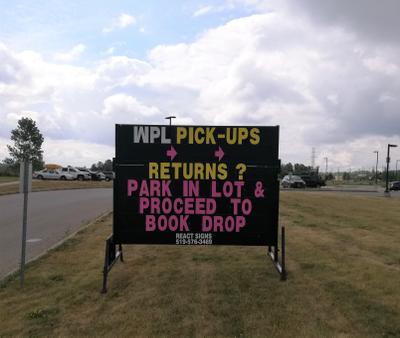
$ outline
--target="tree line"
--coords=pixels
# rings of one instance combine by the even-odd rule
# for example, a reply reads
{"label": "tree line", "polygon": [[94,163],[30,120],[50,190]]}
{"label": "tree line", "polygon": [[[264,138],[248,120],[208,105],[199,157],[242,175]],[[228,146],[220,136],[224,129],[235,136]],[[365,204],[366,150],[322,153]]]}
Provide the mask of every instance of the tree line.
{"label": "tree line", "polygon": [[[0,175],[17,176],[19,171],[20,162],[24,160],[32,161],[33,170],[39,170],[44,168],[43,153],[42,146],[44,138],[36,124],[31,118],[23,117],[18,122],[16,128],[11,131],[11,137],[12,145],[6,145],[10,156],[0,162]],[[298,175],[320,175],[318,167],[314,168],[300,163],[290,163],[281,163],[281,168],[280,177],[291,174]],[[354,172],[344,171],[339,174],[341,180],[375,180],[375,171],[352,171]],[[113,164],[111,159],[106,159],[104,162],[100,161],[91,165],[90,169],[94,171],[113,171]],[[391,170],[389,173],[389,180],[400,180],[400,171]],[[321,174],[327,180],[331,180],[335,178],[332,172]],[[386,176],[386,172],[378,172],[378,179],[383,180]]]}
{"label": "tree line", "polygon": [[10,157],[5,158],[0,164],[0,175],[17,176],[19,172],[20,161],[32,161],[32,166],[33,170],[39,170],[44,166],[42,145],[44,141],[43,136],[37,126],[35,121],[30,118],[23,117],[18,122],[16,128],[11,131],[11,136],[10,138],[14,145],[7,145],[7,147]]}
{"label": "tree line", "polygon": [[[11,136],[10,138],[13,143],[12,145],[7,145],[9,156],[0,162],[0,175],[7,176],[18,176],[19,172],[20,162],[25,160],[32,161],[32,167],[34,171],[43,169],[45,164],[43,160],[43,154],[42,145],[44,141],[44,137],[37,126],[35,121],[30,118],[24,117],[18,121],[16,128],[11,131]],[[108,159],[103,162],[100,161],[92,165],[90,169],[94,171],[112,171],[112,159]]]}

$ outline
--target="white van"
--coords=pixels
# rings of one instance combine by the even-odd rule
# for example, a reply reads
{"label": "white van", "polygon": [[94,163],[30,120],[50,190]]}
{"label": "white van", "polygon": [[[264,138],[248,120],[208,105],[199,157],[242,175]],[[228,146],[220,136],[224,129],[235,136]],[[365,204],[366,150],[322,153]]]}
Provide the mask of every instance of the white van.
{"label": "white van", "polygon": [[66,167],[63,167],[60,171],[61,174],[64,174],[63,173],[71,175],[74,179],[82,181],[85,180],[91,180],[91,176],[90,173],[82,171],[74,167],[70,166]]}
{"label": "white van", "polygon": [[33,174],[33,178],[45,180],[72,180],[75,178],[66,172],[62,173],[59,169],[44,169],[39,171],[35,171]]}

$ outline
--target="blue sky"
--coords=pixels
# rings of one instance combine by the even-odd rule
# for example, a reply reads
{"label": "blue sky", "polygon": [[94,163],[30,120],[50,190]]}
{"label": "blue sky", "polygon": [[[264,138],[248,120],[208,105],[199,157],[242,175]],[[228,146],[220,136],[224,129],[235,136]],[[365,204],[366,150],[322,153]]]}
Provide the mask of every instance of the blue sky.
{"label": "blue sky", "polygon": [[[144,58],[148,50],[159,44],[172,44],[191,41],[207,29],[223,24],[229,20],[251,14],[255,10],[249,7],[228,6],[222,2],[215,1],[210,4],[200,1],[91,1],[0,1],[1,7],[0,39],[17,50],[27,49],[40,50],[45,56],[58,51],[65,51],[80,43],[87,47],[81,61],[91,62],[100,58],[112,47],[116,53],[138,58]],[[109,33],[102,32],[106,28],[112,26],[113,21],[123,14],[131,15],[135,19],[134,23],[122,29],[115,29]],[[204,15],[193,16],[200,9],[208,9],[210,5],[217,9],[215,13],[211,11]]]}
{"label": "blue sky", "polygon": [[[65,164],[88,165],[114,156],[114,123],[164,123],[164,117],[173,113],[178,124],[231,125],[281,125],[280,155],[283,162],[299,162],[310,165],[312,147],[317,149],[317,165],[324,165],[324,157],[328,157],[330,165],[335,169],[370,168],[374,165],[374,149],[383,154],[388,142],[400,145],[400,19],[400,0],[242,0],[194,1],[0,1],[0,161],[8,156],[6,145],[9,141],[10,132],[22,116],[34,118],[45,137],[44,155],[45,161]],[[400,158],[400,151],[394,150],[394,158]]]}

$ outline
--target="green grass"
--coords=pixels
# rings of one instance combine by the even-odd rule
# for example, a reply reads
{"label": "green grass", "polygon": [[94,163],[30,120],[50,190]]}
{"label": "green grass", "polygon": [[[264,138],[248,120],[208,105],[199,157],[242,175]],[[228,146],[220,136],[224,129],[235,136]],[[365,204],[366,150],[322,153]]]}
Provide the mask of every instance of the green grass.
{"label": "green grass", "polygon": [[21,291],[14,276],[0,285],[0,336],[139,336],[202,337],[206,336],[285,337],[400,337],[400,200],[304,192],[283,192],[281,198],[282,223],[287,227],[287,251],[288,281],[281,283],[271,263],[266,257],[266,247],[228,247],[124,246],[125,263],[119,263],[111,270],[108,294],[100,294],[105,239],[111,231],[111,220],[110,216],[82,231],[69,241],[28,267],[26,275],[26,287]]}
{"label": "green grass", "polygon": [[19,179],[19,177],[15,176],[0,176],[0,183],[5,183],[14,181],[18,181]]}

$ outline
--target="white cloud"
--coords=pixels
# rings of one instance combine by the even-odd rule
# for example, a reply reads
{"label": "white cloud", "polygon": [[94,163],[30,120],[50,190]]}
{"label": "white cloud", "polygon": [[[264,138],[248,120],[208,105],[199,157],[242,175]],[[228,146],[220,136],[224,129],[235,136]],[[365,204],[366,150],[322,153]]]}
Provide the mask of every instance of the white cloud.
{"label": "white cloud", "polygon": [[98,144],[91,142],[84,142],[71,139],[59,140],[55,140],[50,138],[46,138],[43,144],[44,156],[45,163],[56,163],[62,165],[85,166],[90,167],[90,165],[99,161],[103,161],[106,159],[112,159],[115,153],[113,146]]}
{"label": "white cloud", "polygon": [[318,0],[285,0],[287,4],[287,9],[298,15],[304,14],[314,22],[319,25],[326,26],[338,26],[353,32],[364,39],[372,41],[379,45],[387,43],[395,44],[399,44],[398,34],[400,30],[400,21],[397,16],[400,10],[400,2],[397,0],[385,0],[381,1],[371,0],[353,0],[349,1],[327,0],[322,1]]}
{"label": "white cloud", "polygon": [[135,17],[132,16],[127,14],[121,14],[118,19],[118,25],[120,28],[124,28],[128,26],[136,23],[136,21]]}
{"label": "white cloud", "polygon": [[106,54],[111,55],[113,55],[115,51],[115,47],[111,47],[106,50]]}
{"label": "white cloud", "polygon": [[137,21],[135,17],[133,15],[125,14],[127,13],[123,13],[114,19],[110,25],[104,28],[103,29],[103,33],[109,33],[116,30],[123,29],[129,26],[135,25]]}
{"label": "white cloud", "polygon": [[9,140],[9,139],[4,138],[0,137],[0,161],[4,160],[5,158],[9,157],[9,154],[7,148],[7,144],[11,144]]}
{"label": "white cloud", "polygon": [[78,59],[82,53],[86,50],[86,46],[83,44],[76,44],[72,49],[67,52],[63,53],[56,53],[53,58],[57,61],[69,63]]}
{"label": "white cloud", "polygon": [[140,102],[134,97],[124,94],[116,94],[106,98],[104,101],[104,108],[102,111],[103,115],[108,116],[122,115],[125,118],[130,118],[134,121],[140,121],[142,117],[150,117],[156,115],[160,115],[160,111],[157,107],[151,106],[147,106]]}
{"label": "white cloud", "polygon": [[370,70],[373,71],[380,72],[387,75],[392,75],[399,74],[400,72],[400,66],[390,62],[381,57],[375,57],[371,58],[368,58],[363,61],[364,65]]}
{"label": "white cloud", "polygon": [[40,128],[59,151],[48,146],[45,150],[52,162],[63,161],[63,151],[70,162],[74,158],[82,163],[92,156],[81,151],[79,147],[89,148],[92,143],[97,150],[93,156],[104,156],[113,146],[115,123],[165,123],[164,116],[172,114],[178,116],[176,123],[281,125],[281,156],[283,161],[310,163],[311,147],[317,147],[320,163],[326,155],[333,167],[368,166],[374,159],[371,151],[377,149],[383,153],[387,142],[400,143],[400,110],[399,49],[393,45],[377,48],[375,44],[350,30],[336,25],[322,26],[303,16],[294,16],[290,11],[277,8],[272,12],[240,18],[204,32],[192,42],[155,46],[143,60],[122,56],[107,57],[87,68],[46,62],[40,54],[30,51],[18,53],[0,44],[0,137],[7,138],[17,119],[27,111],[37,120]]}
{"label": "white cloud", "polygon": [[[400,145],[400,136],[398,135],[390,138],[379,136],[367,136],[351,141],[345,141],[341,143],[329,145],[322,149],[317,147],[318,155],[317,153],[316,163],[324,172],[325,168],[325,162],[324,158],[328,156],[328,170],[333,172],[340,171],[346,171],[363,168],[370,171],[374,166],[375,167],[376,155],[372,152],[378,149],[380,158],[379,159],[378,170],[382,170],[382,167],[386,165],[386,160],[385,156],[388,143],[396,144]],[[391,168],[393,168],[393,159],[400,158],[400,152],[395,148],[391,153],[392,163]]]}
{"label": "white cloud", "polygon": [[[47,163],[57,163],[61,165],[88,166],[99,161],[103,161],[106,159],[112,159],[115,153],[114,147],[109,145],[98,144],[91,142],[87,142],[70,139],[59,140],[46,137],[42,147],[44,151],[44,161]],[[0,137],[0,161],[9,156],[6,145],[11,143],[9,139],[3,138]]]}
{"label": "white cloud", "polygon": [[199,7],[201,8],[197,9],[193,14],[193,17],[197,17],[210,13],[212,11],[214,7],[209,5],[207,6]]}

